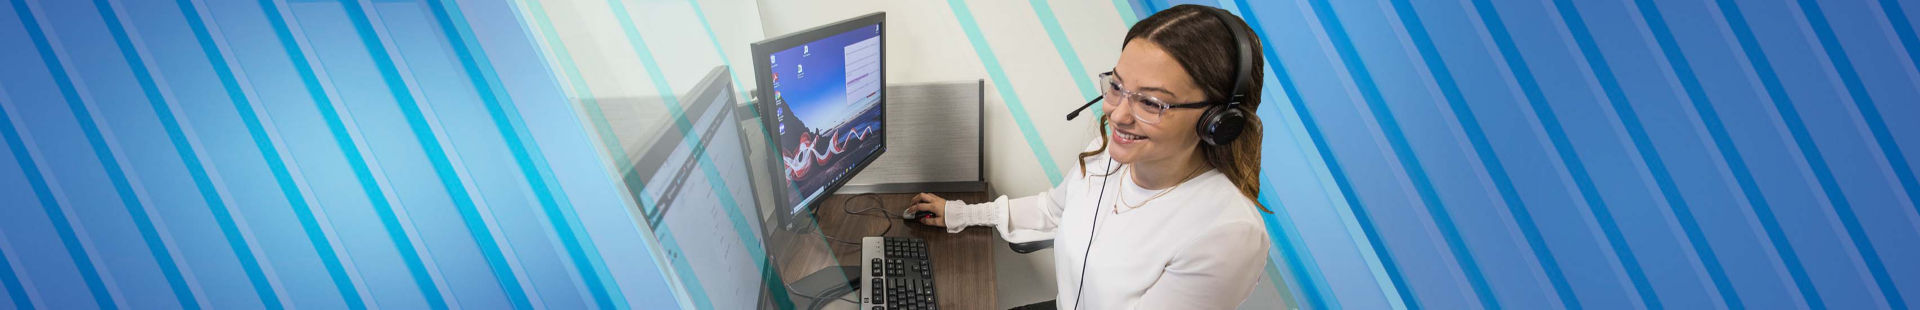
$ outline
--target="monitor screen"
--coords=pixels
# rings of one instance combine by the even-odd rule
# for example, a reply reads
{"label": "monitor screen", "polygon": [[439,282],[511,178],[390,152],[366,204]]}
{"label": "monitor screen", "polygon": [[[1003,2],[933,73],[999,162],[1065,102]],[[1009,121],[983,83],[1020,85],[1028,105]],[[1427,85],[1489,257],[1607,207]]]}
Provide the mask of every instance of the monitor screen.
{"label": "monitor screen", "polygon": [[[633,168],[626,175],[626,183],[641,207],[643,217],[660,242],[661,254],[679,281],[675,288],[685,292],[700,292],[717,309],[741,309],[768,308],[761,303],[774,295],[785,295],[786,291],[763,276],[766,245],[763,238],[765,232],[754,197],[756,189],[748,163],[749,150],[734,109],[736,103],[729,73],[724,66],[712,69],[686,96],[685,112],[670,116],[678,120],[629,124],[637,126],[658,126],[657,134],[645,138],[639,152],[628,154],[636,157]],[[615,104],[613,99],[602,104]]]}
{"label": "monitor screen", "polygon": [[884,93],[882,29],[878,18],[859,18],[849,21],[772,40],[767,52],[756,55],[761,58],[762,98],[771,103],[763,108],[766,128],[777,145],[779,157],[776,164],[791,188],[789,214],[801,214],[809,206],[839,187],[885,149],[884,126]]}

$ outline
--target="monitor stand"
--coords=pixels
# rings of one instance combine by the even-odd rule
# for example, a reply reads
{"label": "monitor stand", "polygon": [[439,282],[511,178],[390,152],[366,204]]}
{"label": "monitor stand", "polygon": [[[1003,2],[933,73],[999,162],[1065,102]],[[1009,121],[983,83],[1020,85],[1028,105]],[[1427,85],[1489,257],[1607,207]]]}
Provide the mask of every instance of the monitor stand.
{"label": "monitor stand", "polygon": [[816,310],[821,308],[844,295],[851,294],[855,295],[855,300],[858,300],[861,265],[856,265],[850,266],[837,266],[827,267],[808,275],[789,285],[789,289],[800,298],[810,301],[805,309]]}

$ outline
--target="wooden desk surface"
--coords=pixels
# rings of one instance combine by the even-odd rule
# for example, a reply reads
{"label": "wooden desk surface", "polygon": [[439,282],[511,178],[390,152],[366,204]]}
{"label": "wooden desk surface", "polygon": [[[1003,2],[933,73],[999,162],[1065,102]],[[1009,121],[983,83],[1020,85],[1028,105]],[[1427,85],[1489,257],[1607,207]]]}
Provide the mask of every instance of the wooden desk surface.
{"label": "wooden desk surface", "polygon": [[[913,194],[876,194],[872,195],[834,195],[826,198],[817,211],[821,234],[856,243],[863,237],[877,235],[914,237],[927,240],[935,275],[936,296],[942,309],[991,309],[996,306],[995,273],[992,246],[995,237],[990,229],[972,229],[952,235],[941,228],[906,223],[898,216],[911,200]],[[787,253],[827,253],[822,247],[831,246],[835,257],[829,262],[826,257],[789,257],[780,259],[779,264],[782,277],[789,280],[798,279],[827,266],[851,265],[858,266],[861,254],[858,245],[832,241],[790,240],[794,242],[775,241],[789,248],[775,250]],[[944,198],[976,203],[987,200],[985,193],[935,193]],[[846,211],[860,211],[875,206],[876,201],[892,215],[882,222],[878,211],[870,211],[866,214],[847,214]],[[775,237],[819,239],[814,234]]]}

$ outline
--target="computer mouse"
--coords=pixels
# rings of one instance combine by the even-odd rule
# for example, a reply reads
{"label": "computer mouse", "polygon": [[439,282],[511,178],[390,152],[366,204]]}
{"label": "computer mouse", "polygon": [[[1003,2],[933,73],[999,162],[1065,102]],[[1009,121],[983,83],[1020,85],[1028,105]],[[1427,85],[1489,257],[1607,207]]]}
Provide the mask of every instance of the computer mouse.
{"label": "computer mouse", "polygon": [[933,212],[929,211],[918,211],[912,214],[912,218],[917,220],[919,219],[923,219],[935,217],[937,215]]}

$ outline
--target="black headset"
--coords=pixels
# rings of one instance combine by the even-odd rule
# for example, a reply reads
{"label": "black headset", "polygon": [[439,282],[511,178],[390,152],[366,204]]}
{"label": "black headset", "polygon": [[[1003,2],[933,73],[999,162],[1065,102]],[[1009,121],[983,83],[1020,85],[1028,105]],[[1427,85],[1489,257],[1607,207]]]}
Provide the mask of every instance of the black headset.
{"label": "black headset", "polygon": [[[1224,9],[1208,8],[1204,11],[1211,12],[1230,33],[1234,38],[1237,48],[1236,78],[1228,98],[1223,103],[1209,107],[1203,114],[1197,125],[1197,132],[1203,141],[1210,145],[1218,145],[1231,142],[1241,134],[1246,122],[1246,113],[1242,105],[1246,97],[1244,85],[1251,81],[1253,56],[1252,43],[1242,28],[1234,26],[1232,14]],[[1092,209],[1093,216],[1086,247],[1083,251],[1083,263],[1076,292],[1075,309],[1081,307],[1080,299],[1084,293],[1085,280],[1087,264],[1090,260],[1090,252],[1098,226],[1099,209],[1103,202],[1106,185],[1114,172],[1112,157],[1108,155],[1107,176],[1103,178],[1101,189],[1096,194],[1096,203]],[[1078,113],[1100,99],[1096,99],[1067,115],[1068,120],[1072,120]]]}
{"label": "black headset", "polygon": [[[1246,124],[1246,112],[1242,105],[1246,100],[1245,87],[1252,79],[1253,50],[1249,37],[1243,29],[1231,26],[1231,13],[1219,8],[1207,8],[1228,30],[1234,38],[1237,51],[1235,77],[1231,91],[1226,99],[1207,108],[1197,125],[1196,132],[1203,141],[1209,145],[1219,145],[1232,142],[1240,135]],[[1070,121],[1074,119],[1083,111],[1100,101],[1104,97],[1097,97],[1067,114],[1066,119]]]}
{"label": "black headset", "polygon": [[1234,38],[1237,50],[1235,79],[1229,96],[1223,104],[1210,107],[1202,114],[1196,131],[1204,142],[1210,145],[1220,145],[1232,142],[1242,133],[1247,121],[1246,111],[1242,105],[1246,100],[1245,85],[1251,82],[1253,71],[1252,43],[1242,28],[1233,26],[1231,12],[1216,8],[1209,9]]}

